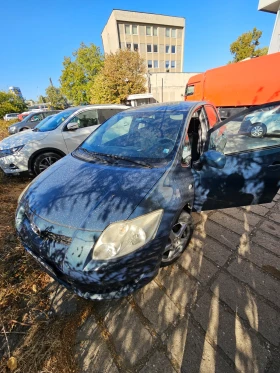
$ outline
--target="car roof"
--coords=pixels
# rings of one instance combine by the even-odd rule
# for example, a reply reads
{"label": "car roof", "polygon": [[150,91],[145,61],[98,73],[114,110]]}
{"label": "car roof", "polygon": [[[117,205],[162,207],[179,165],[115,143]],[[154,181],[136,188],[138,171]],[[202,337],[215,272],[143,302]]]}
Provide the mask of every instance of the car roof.
{"label": "car roof", "polygon": [[72,107],[70,107],[64,110],[70,110],[74,109],[78,110],[82,109],[99,108],[110,108],[112,109],[117,108],[128,109],[131,107],[121,104],[95,104],[91,105],[83,105]]}
{"label": "car roof", "polygon": [[134,110],[143,110],[147,111],[151,110],[152,111],[156,110],[157,111],[188,111],[193,108],[197,106],[205,104],[209,104],[209,103],[202,101],[179,101],[175,102],[170,102],[151,104],[143,105],[130,108],[129,111]]}

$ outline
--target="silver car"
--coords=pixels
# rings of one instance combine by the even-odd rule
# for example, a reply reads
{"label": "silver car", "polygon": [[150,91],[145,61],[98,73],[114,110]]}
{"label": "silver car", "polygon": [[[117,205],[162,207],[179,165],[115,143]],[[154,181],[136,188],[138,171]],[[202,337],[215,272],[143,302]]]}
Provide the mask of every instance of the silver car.
{"label": "silver car", "polygon": [[128,109],[127,105],[92,105],[69,108],[55,115],[48,120],[40,123],[32,130],[31,129],[21,132],[15,134],[6,138],[0,142],[0,168],[7,174],[17,174],[28,171],[36,175],[43,171],[64,156],[74,150],[101,124],[114,115],[119,112]]}

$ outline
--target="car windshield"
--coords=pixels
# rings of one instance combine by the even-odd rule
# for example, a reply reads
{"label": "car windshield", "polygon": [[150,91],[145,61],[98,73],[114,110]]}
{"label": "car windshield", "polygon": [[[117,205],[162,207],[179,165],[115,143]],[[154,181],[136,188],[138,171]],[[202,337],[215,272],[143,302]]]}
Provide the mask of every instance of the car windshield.
{"label": "car windshield", "polygon": [[71,110],[66,110],[59,113],[53,116],[52,117],[50,120],[40,122],[36,127],[37,131],[41,132],[45,132],[54,130],[72,114],[77,110],[76,108]]}
{"label": "car windshield", "polygon": [[140,164],[144,162],[149,165],[155,166],[157,164],[161,165],[170,161],[173,157],[176,151],[180,138],[179,134],[184,124],[188,111],[172,111],[161,107],[160,110],[155,108],[143,109],[135,109],[122,112],[112,117],[89,136],[76,151],[74,155],[80,158],[88,159],[100,156],[106,157],[111,161],[128,161],[132,163]]}
{"label": "car windshield", "polygon": [[51,115],[47,117],[42,120],[38,125],[34,127],[35,128],[33,129],[38,131],[38,127],[44,125],[44,123],[45,123],[49,120],[55,116],[53,115]]}

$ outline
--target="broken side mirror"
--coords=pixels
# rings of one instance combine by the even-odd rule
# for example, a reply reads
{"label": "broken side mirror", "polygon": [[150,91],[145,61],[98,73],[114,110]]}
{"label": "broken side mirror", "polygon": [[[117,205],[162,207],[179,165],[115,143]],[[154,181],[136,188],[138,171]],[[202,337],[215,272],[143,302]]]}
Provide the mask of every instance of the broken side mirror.
{"label": "broken side mirror", "polygon": [[226,156],[222,153],[219,152],[215,150],[209,150],[202,155],[201,160],[200,162],[209,166],[220,169],[224,168],[226,161]]}

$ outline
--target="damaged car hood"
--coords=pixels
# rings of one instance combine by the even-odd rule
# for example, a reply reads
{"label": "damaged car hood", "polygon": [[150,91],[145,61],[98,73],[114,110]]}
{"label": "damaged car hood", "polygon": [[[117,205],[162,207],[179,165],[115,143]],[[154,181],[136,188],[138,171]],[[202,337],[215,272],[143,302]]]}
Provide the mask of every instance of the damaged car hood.
{"label": "damaged car hood", "polygon": [[79,229],[94,231],[102,231],[112,222],[123,220],[127,219],[145,196],[163,174],[166,169],[160,168],[149,169],[136,167],[121,167],[117,165],[84,162],[68,155],[48,169],[35,180],[28,189],[24,199],[28,200],[28,208],[34,213],[52,224]]}

